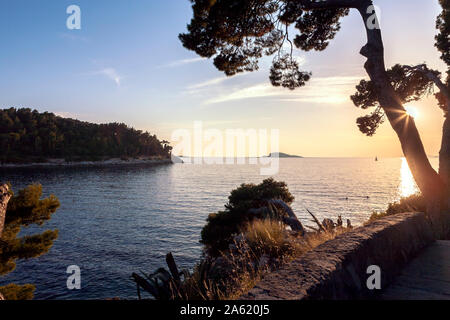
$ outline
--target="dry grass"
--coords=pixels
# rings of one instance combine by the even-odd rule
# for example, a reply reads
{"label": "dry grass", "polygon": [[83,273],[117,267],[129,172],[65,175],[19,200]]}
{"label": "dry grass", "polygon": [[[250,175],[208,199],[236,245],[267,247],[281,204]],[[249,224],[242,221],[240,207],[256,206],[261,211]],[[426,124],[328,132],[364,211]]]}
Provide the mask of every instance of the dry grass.
{"label": "dry grass", "polygon": [[249,224],[244,232],[243,232],[245,240],[252,251],[259,255],[267,254],[272,257],[277,257],[291,254],[295,251],[295,247],[287,233],[283,224],[278,221],[269,219],[261,220],[258,219]]}
{"label": "dry grass", "polygon": [[205,257],[195,268],[193,274],[184,281],[174,297],[175,299],[190,300],[235,300],[255,286],[264,274],[274,271],[327,241],[333,239],[338,235],[346,232],[347,228],[337,228],[332,232],[308,233],[304,236],[299,236],[292,232],[287,230],[284,224],[278,221],[269,219],[261,220],[257,219],[248,224],[242,231],[240,239],[235,242],[233,248],[225,252],[218,258]]}
{"label": "dry grass", "polygon": [[332,232],[310,233],[305,237],[303,245],[301,246],[300,247],[299,254],[303,254],[309,251],[326,242],[335,238],[339,235],[344,233],[348,231],[348,229],[346,228],[337,228]]}
{"label": "dry grass", "polygon": [[[236,252],[224,255],[225,259],[230,263],[234,272],[227,279],[223,281],[220,289],[215,285],[213,296],[220,292],[220,296],[216,296],[218,299],[231,300],[237,299],[254,287],[264,274],[268,272],[272,272],[280,268],[284,265],[312,250],[323,243],[332,239],[348,230],[345,228],[338,228],[331,232],[309,233],[303,237],[296,236],[286,230],[283,224],[274,220],[267,219],[265,220],[256,220],[249,224],[244,232],[244,236],[246,245],[238,247]],[[261,256],[270,257],[271,264],[260,266],[254,263],[263,257]]]}
{"label": "dry grass", "polygon": [[367,224],[382,218],[388,216],[400,213],[409,212],[426,212],[426,205],[425,200],[423,196],[419,194],[416,194],[405,198],[401,198],[398,202],[390,203],[386,211],[384,212],[374,212],[369,219],[365,224]]}

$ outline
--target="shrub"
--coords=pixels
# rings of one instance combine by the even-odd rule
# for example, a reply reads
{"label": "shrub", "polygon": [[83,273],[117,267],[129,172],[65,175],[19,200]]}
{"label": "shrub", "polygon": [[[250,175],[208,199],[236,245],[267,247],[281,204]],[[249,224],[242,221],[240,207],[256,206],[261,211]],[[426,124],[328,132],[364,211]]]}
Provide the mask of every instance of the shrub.
{"label": "shrub", "polygon": [[[339,227],[333,228],[319,232],[311,232],[303,234],[287,230],[285,225],[278,219],[285,213],[277,207],[270,208],[269,213],[257,213],[262,210],[249,210],[267,207],[267,200],[280,199],[290,205],[294,199],[283,182],[277,182],[272,179],[266,179],[260,185],[244,184],[232,191],[224,211],[209,215],[207,224],[202,231],[202,241],[205,245],[205,250],[201,260],[195,267],[192,274],[185,270],[179,273],[174,261],[170,264],[166,261],[169,267],[170,273],[163,268],[158,269],[156,273],[143,277],[133,274],[136,284],[157,299],[194,300],[217,300],[236,299],[253,287],[256,282],[269,270],[275,270],[292,259],[302,255],[323,243],[350,229]],[[164,274],[166,279],[161,284],[162,289],[155,290],[156,275]],[[159,295],[160,291],[167,294]]]}
{"label": "shrub", "polygon": [[374,212],[369,219],[368,222],[369,223],[384,217],[400,213],[411,212],[426,212],[426,205],[425,200],[423,196],[419,194],[416,194],[405,198],[401,198],[398,202],[390,203],[386,211],[384,212]]}
{"label": "shrub", "polygon": [[255,284],[266,272],[276,270],[293,259],[301,256],[325,242],[349,230],[345,228],[337,228],[332,232],[317,232],[307,233],[304,237],[291,235],[280,222],[268,219],[262,220],[256,219],[248,224],[243,234],[243,242],[235,245],[236,249],[222,253],[217,257],[203,259],[194,270],[193,274],[184,285],[190,288],[187,298],[191,300],[211,299],[216,300],[235,300],[252,288]]}
{"label": "shrub", "polygon": [[264,200],[275,199],[280,199],[289,204],[293,202],[294,198],[288,189],[286,183],[282,182],[278,182],[270,178],[257,185],[253,184],[243,184],[238,188],[232,191],[225,206],[225,210],[217,213],[210,214],[207,219],[207,223],[201,233],[201,241],[207,250],[212,254],[218,255],[222,250],[226,250],[232,239],[232,236],[236,234],[246,225],[256,218],[265,218],[257,213],[248,212],[250,209],[264,206]]}

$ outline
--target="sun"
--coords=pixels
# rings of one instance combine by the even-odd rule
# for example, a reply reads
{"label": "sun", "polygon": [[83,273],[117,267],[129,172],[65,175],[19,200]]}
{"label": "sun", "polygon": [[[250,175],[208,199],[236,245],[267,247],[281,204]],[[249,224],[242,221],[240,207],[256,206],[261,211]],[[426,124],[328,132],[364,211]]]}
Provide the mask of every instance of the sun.
{"label": "sun", "polygon": [[408,115],[413,118],[417,119],[419,115],[418,109],[416,107],[412,106],[407,106],[405,107],[406,111],[407,115]]}

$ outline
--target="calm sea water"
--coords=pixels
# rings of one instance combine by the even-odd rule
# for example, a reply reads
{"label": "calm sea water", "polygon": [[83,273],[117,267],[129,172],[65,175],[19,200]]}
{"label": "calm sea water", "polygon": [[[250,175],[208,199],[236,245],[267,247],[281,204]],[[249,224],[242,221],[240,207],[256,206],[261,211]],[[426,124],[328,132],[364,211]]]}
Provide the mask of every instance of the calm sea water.
{"label": "calm sea water", "polygon": [[[164,265],[166,252],[173,252],[176,260],[181,267],[192,268],[201,255],[200,231],[208,214],[222,209],[231,190],[244,182],[260,183],[266,177],[260,176],[260,167],[255,165],[197,165],[176,164],[151,167],[37,169],[27,169],[0,171],[1,181],[11,181],[15,190],[34,182],[42,183],[45,195],[53,193],[60,199],[61,207],[44,228],[59,229],[59,236],[49,253],[39,258],[26,261],[19,261],[14,272],[0,279],[0,285],[8,283],[32,283],[36,285],[35,299],[87,299],[119,297],[124,298],[136,298],[136,290],[131,278],[131,273],[142,271],[149,273]],[[328,217],[334,219],[339,215],[357,225],[366,220],[373,211],[385,210],[388,203],[417,191],[406,162],[400,158],[381,159],[377,162],[372,159],[358,159],[307,158],[303,159],[280,159],[280,173],[274,177],[287,182],[289,189],[296,199],[293,205],[294,210],[303,223],[308,224],[310,219],[304,208],[308,208],[321,218]],[[82,290],[69,291],[66,286],[67,275],[66,270],[69,265],[77,265],[81,268]],[[42,228],[31,227],[24,230],[21,235],[42,231]],[[432,158],[433,167],[438,165],[438,159]]]}

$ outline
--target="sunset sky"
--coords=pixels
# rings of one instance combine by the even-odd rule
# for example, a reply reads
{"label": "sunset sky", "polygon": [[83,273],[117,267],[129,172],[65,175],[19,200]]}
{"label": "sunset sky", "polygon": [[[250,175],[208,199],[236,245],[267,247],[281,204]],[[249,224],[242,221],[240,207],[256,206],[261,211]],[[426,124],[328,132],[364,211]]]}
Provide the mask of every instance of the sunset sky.
{"label": "sunset sky", "polygon": [[[0,4],[0,107],[29,107],[91,122],[123,122],[136,128],[149,131],[169,140],[173,131],[181,128],[192,129],[194,121],[203,121],[205,126],[222,130],[230,128],[281,129],[280,151],[314,157],[336,156],[341,157],[361,156],[382,157],[401,156],[401,150],[396,136],[388,123],[384,124],[375,137],[369,138],[361,134],[356,126],[355,119],[365,113],[353,106],[349,98],[358,82],[366,76],[363,66],[365,59],[358,53],[366,41],[360,16],[355,11],[343,20],[342,29],[325,52],[295,52],[304,70],[313,71],[313,79],[308,85],[293,92],[271,87],[268,78],[271,59],[262,60],[258,72],[227,78],[214,67],[211,61],[198,58],[195,54],[184,49],[178,39],[178,33],[184,32],[192,14],[189,0],[171,0],[159,1],[137,0],[130,1],[2,0]],[[433,68],[446,71],[434,46],[435,21],[440,9],[437,0],[379,0],[374,3],[381,7],[381,25],[385,42],[387,67],[396,63],[413,64],[426,62]],[[440,147],[443,116],[434,99],[430,97],[412,105],[418,110],[417,123],[429,155],[437,155]],[[80,5],[82,14],[82,30],[68,30],[66,26],[66,8],[72,4]]]}

